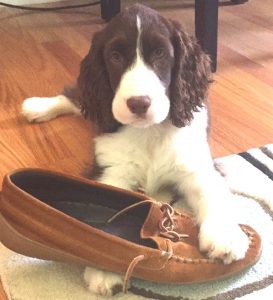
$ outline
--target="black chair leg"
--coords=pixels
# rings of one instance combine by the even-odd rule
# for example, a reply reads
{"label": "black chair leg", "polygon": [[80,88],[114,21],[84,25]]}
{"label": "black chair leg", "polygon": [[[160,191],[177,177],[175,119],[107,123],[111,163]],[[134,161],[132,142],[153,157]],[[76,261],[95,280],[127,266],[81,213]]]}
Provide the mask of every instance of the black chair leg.
{"label": "black chair leg", "polygon": [[101,17],[106,21],[110,21],[112,17],[113,17],[120,12],[120,0],[101,0]]}
{"label": "black chair leg", "polygon": [[218,0],[195,0],[195,30],[196,36],[203,50],[208,54],[209,54],[212,62],[212,71],[215,72],[217,68],[217,44],[218,22]]}
{"label": "black chair leg", "polygon": [[232,0],[230,1],[234,4],[242,4],[246,2],[248,2],[248,0]]}

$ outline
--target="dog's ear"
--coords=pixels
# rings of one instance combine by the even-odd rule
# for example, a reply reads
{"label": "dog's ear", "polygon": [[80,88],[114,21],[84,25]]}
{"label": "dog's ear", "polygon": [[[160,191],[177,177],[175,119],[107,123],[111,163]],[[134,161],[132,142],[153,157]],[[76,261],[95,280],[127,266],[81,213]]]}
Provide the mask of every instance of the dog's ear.
{"label": "dog's ear", "polygon": [[96,127],[97,131],[102,133],[115,131],[120,125],[114,118],[112,111],[112,102],[114,95],[114,93],[110,85],[108,74],[104,60],[103,51],[105,43],[106,43],[104,30],[96,33],[93,38],[91,47],[88,54],[81,63],[80,72],[77,83],[79,91],[79,101],[81,106],[82,112],[84,116],[91,119]]}
{"label": "dog's ear", "polygon": [[196,40],[185,33],[179,23],[170,20],[173,32],[172,37],[172,41],[174,49],[174,56],[175,60],[172,72],[172,77],[170,89],[170,118],[173,124],[177,127],[182,127],[187,125],[193,119],[193,112],[198,111],[204,104],[206,100],[209,84],[211,81],[211,74],[210,59],[201,49]]}

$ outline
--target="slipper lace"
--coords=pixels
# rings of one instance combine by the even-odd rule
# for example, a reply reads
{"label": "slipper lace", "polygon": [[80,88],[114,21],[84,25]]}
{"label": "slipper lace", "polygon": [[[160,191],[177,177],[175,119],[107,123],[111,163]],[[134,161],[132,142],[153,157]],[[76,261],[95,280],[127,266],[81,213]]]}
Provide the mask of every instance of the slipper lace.
{"label": "slipper lace", "polygon": [[[176,212],[172,206],[167,203],[162,204],[152,200],[147,199],[140,202],[135,203],[123,209],[116,213],[110,218],[106,221],[109,223],[116,219],[131,209],[141,205],[150,203],[162,206],[160,208],[163,214],[163,219],[158,221],[159,235],[175,242],[179,241],[190,236],[190,235],[177,233],[175,230],[175,220],[177,219],[177,215],[181,215]],[[136,256],[130,263],[125,274],[123,284],[123,292],[126,293],[128,289],[130,279],[136,266],[142,261],[145,260],[145,255],[141,254],[143,255]],[[173,251],[170,243],[167,243],[168,247],[168,251],[162,251],[162,255],[167,257],[167,261],[173,257]]]}

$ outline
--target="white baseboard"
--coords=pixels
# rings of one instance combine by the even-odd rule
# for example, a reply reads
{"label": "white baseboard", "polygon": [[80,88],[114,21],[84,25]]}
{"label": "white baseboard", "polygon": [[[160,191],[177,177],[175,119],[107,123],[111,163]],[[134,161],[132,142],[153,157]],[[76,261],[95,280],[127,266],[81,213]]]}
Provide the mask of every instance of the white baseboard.
{"label": "white baseboard", "polygon": [[[3,2],[8,4],[19,5],[23,5],[38,4],[54,2],[57,2],[61,0],[5,0]],[[77,2],[76,0],[75,2]],[[63,1],[65,0],[62,0]]]}

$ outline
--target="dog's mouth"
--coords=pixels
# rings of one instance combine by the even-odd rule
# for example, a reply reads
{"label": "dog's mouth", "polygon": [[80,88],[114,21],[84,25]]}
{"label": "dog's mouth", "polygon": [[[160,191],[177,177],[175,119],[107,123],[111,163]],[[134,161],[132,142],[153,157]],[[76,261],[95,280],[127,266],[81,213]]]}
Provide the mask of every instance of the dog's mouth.
{"label": "dog's mouth", "polygon": [[151,124],[148,122],[144,120],[135,120],[131,122],[127,125],[133,126],[131,127],[141,128],[145,128],[150,126]]}
{"label": "dog's mouth", "polygon": [[156,124],[156,123],[153,118],[150,117],[146,114],[142,114],[140,115],[134,116],[134,117],[130,123],[129,125],[133,127],[140,128],[145,128]]}

